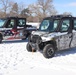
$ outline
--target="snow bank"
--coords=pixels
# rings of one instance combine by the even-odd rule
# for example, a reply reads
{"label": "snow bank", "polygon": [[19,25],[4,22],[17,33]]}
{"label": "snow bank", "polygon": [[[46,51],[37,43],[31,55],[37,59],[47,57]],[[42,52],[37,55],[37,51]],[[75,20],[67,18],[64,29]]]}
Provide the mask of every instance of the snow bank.
{"label": "snow bank", "polygon": [[26,24],[34,26],[38,28],[39,28],[40,23],[33,23],[29,22],[31,23],[26,23]]}
{"label": "snow bank", "polygon": [[51,58],[52,59],[47,59],[43,57],[42,53],[38,52],[38,51],[35,53],[31,53],[27,52],[26,47],[27,41],[24,41],[19,40],[15,41],[10,41],[12,42],[6,41],[2,44],[0,44],[0,75],[42,75],[40,74],[45,75],[76,75],[76,48],[71,49],[64,51],[60,51],[56,53],[55,57]]}

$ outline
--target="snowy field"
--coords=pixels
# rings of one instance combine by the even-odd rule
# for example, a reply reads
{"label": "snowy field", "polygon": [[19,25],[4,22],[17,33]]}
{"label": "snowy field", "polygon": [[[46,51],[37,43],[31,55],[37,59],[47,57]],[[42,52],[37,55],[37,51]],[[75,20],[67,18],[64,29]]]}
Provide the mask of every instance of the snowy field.
{"label": "snowy field", "polygon": [[0,44],[0,75],[76,75],[76,48],[71,49],[64,51],[60,51],[55,54],[55,57],[51,58],[52,59],[47,59],[43,57],[42,53],[38,52],[38,51],[35,53],[31,53],[27,52],[26,48],[27,40],[23,41],[21,40],[17,40],[13,41],[4,41],[3,44]]}
{"label": "snowy field", "polygon": [[28,22],[25,24],[34,26],[38,28],[39,28],[40,23],[34,23],[30,22],[29,24]]}

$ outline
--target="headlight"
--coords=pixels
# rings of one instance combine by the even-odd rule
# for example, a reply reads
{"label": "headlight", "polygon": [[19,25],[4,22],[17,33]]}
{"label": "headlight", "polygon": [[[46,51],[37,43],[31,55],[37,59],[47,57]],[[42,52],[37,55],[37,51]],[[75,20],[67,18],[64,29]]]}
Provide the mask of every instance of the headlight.
{"label": "headlight", "polygon": [[42,39],[42,42],[48,41],[46,39]]}
{"label": "headlight", "polygon": [[48,37],[42,37],[42,42],[50,41],[52,38]]}
{"label": "headlight", "polygon": [[34,32],[36,31],[32,31],[32,35]]}

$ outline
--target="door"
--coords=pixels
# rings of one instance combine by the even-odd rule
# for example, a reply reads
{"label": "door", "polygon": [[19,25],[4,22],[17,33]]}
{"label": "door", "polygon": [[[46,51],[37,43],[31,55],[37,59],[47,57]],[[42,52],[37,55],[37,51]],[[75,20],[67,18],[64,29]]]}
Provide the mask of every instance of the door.
{"label": "door", "polygon": [[19,38],[21,39],[26,38],[25,33],[27,32],[24,31],[26,26],[26,19],[24,18],[19,18],[18,21],[17,28],[17,32],[19,32]]}
{"label": "door", "polygon": [[70,19],[63,19],[61,23],[60,30],[60,34],[58,35],[60,35],[58,39],[59,39],[59,50],[67,49],[71,46],[70,45],[72,38],[72,33],[70,32],[69,34],[69,30],[71,30],[70,27],[71,29],[70,25],[71,27],[71,23]]}
{"label": "door", "polygon": [[73,19],[73,28],[72,33],[73,31],[73,36],[72,40],[71,47],[76,47],[76,19]]}
{"label": "door", "polygon": [[3,37],[4,35],[3,39],[5,40],[9,40],[17,38],[16,37],[14,31],[16,32],[17,28],[15,25],[16,25],[15,22],[16,24],[16,20],[14,19],[9,19],[6,24],[4,30],[4,32]]}

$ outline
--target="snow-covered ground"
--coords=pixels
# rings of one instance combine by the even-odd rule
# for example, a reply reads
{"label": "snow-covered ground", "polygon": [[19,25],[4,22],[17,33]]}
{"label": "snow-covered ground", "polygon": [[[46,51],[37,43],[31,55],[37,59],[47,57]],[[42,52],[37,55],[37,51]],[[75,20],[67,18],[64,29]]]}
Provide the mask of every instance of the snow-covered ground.
{"label": "snow-covered ground", "polygon": [[28,21],[26,24],[34,26],[38,28],[39,28],[40,23],[34,23],[32,22],[28,23]]}
{"label": "snow-covered ground", "polygon": [[52,59],[47,59],[43,57],[42,53],[38,52],[38,51],[35,53],[31,53],[27,52],[26,47],[27,41],[15,40],[17,41],[4,41],[3,44],[0,44],[0,75],[76,75],[76,48],[71,49],[63,51],[60,51],[55,54],[55,57],[51,58]]}

